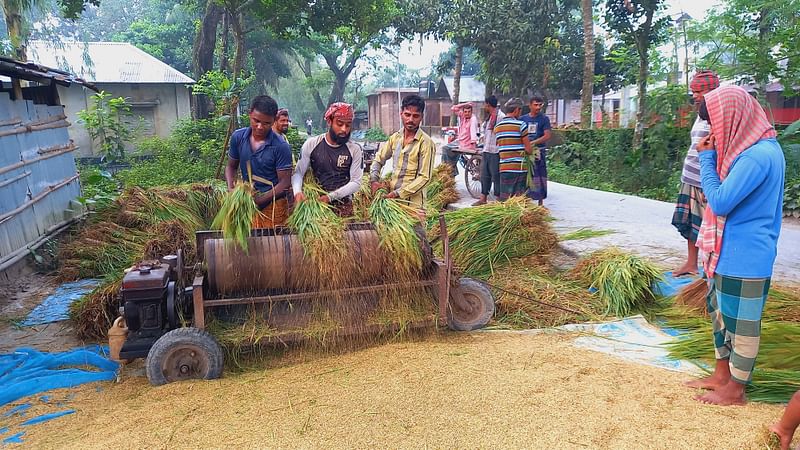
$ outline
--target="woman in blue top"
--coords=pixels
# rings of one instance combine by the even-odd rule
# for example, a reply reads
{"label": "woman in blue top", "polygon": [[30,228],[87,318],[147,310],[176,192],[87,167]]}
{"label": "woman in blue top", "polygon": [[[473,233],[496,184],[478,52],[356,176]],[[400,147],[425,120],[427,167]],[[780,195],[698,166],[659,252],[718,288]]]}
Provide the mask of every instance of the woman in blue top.
{"label": "woman in blue top", "polygon": [[697,145],[701,168],[701,185],[708,202],[697,243],[702,255],[704,270],[709,281],[708,308],[713,327],[716,361],[714,373],[709,377],[691,382],[690,386],[713,390],[696,398],[702,402],[723,405],[745,404],[745,387],[751,380],[760,340],[761,316],[769,288],[781,225],[785,163],[783,152],[775,137],[775,131],[758,102],[739,86],[725,86],[706,94],[699,111],[700,117],[710,123],[711,134]]}

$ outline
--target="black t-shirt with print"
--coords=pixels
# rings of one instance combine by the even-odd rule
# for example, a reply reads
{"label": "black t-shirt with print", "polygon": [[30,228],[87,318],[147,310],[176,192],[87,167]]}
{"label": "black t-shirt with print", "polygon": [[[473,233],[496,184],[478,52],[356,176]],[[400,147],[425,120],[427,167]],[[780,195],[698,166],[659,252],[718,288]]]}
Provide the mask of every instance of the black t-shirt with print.
{"label": "black t-shirt with print", "polygon": [[322,139],[318,145],[312,151],[310,157],[310,166],[315,176],[323,189],[329,192],[335,191],[346,184],[350,181],[350,169],[352,162],[352,156],[346,144],[337,147],[333,147],[329,145],[326,139]]}

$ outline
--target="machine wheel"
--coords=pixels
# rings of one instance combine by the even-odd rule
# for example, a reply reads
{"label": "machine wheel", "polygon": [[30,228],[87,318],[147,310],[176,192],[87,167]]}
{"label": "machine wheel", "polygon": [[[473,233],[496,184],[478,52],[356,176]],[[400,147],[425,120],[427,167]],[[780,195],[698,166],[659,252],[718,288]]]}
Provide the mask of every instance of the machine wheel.
{"label": "machine wheel", "polygon": [[495,311],[495,303],[494,298],[490,290],[482,283],[476,280],[469,278],[460,278],[458,287],[463,295],[463,300],[459,300],[458,297],[451,295],[447,313],[448,325],[450,329],[457,331],[470,331],[484,327],[491,319]]}
{"label": "machine wheel", "polygon": [[151,384],[157,386],[172,382],[193,379],[215,379],[220,377],[222,373],[224,360],[222,348],[210,334],[203,330],[191,327],[186,327],[173,330],[165,334],[158,339],[149,351],[146,362],[146,374]]}
{"label": "machine wheel", "polygon": [[476,199],[480,198],[481,192],[481,165],[482,157],[479,155],[474,155],[465,159],[465,169],[464,173],[465,177],[465,184],[468,191],[472,197]]}

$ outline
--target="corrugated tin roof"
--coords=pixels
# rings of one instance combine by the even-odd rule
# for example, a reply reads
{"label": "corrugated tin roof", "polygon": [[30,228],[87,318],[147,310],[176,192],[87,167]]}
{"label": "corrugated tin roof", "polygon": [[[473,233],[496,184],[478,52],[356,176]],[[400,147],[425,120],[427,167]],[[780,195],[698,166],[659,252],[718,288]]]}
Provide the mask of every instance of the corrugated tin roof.
{"label": "corrugated tin roof", "polygon": [[44,80],[51,80],[61,85],[68,86],[73,83],[80,84],[97,91],[96,87],[82,79],[75,76],[67,72],[29,62],[23,62],[15,60],[11,58],[0,56],[0,80],[7,81],[11,77],[33,81],[41,83]]}
{"label": "corrugated tin roof", "polygon": [[[473,76],[462,76],[460,80],[459,98],[459,102],[483,102],[485,99],[485,84],[477,79]],[[441,82],[445,85],[447,92],[447,96],[452,99],[452,94],[454,90],[454,77],[443,77],[440,82],[440,86],[439,90],[441,90]],[[444,94],[441,92],[437,92],[437,94]]]}
{"label": "corrugated tin roof", "polygon": [[28,58],[36,63],[51,67],[57,67],[94,83],[177,83],[181,84],[194,83],[192,79],[156,58],[128,43],[116,42],[81,42],[73,41],[58,43],[52,43],[44,41],[31,41],[28,45]]}

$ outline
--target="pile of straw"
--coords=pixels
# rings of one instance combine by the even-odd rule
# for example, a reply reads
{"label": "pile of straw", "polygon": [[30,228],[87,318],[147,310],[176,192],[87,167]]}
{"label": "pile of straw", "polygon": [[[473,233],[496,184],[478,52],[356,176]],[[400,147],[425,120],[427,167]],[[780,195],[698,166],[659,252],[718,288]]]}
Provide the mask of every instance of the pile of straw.
{"label": "pile of straw", "polygon": [[652,287],[655,282],[663,278],[662,271],[656,266],[644,259],[636,255],[624,252],[616,248],[609,248],[595,252],[579,262],[571,272],[571,277],[594,289],[604,305],[606,314],[621,317],[625,317],[652,305],[655,299]]}
{"label": "pile of straw", "polygon": [[583,287],[572,281],[549,275],[535,268],[530,268],[523,265],[520,267],[511,267],[496,272],[489,280],[490,284],[502,288],[502,290],[494,289],[497,306],[497,322],[515,328],[537,328],[550,327],[596,319],[602,314],[602,308],[596,297],[592,295]]}
{"label": "pile of straw", "polygon": [[[451,255],[455,264],[465,275],[486,279],[509,264],[513,265],[517,259],[536,254],[547,254],[557,245],[558,237],[551,227],[546,210],[534,205],[524,197],[513,197],[505,202],[489,204],[447,212],[445,216],[450,242]],[[430,234],[435,236],[439,234],[439,228],[437,224],[432,227]]]}
{"label": "pile of straw", "polygon": [[72,305],[70,314],[79,336],[85,339],[104,339],[119,306],[119,291],[123,271],[137,262],[144,260],[156,259],[167,254],[173,254],[179,249],[184,250],[184,264],[191,265],[195,262],[196,252],[194,241],[194,232],[208,227],[219,206],[224,189],[216,184],[193,184],[182,186],[157,187],[149,189],[133,188],[123,192],[117,200],[82,226],[59,251],[59,279],[72,280],[80,278],[100,278],[104,280],[98,287],[85,297]]}

